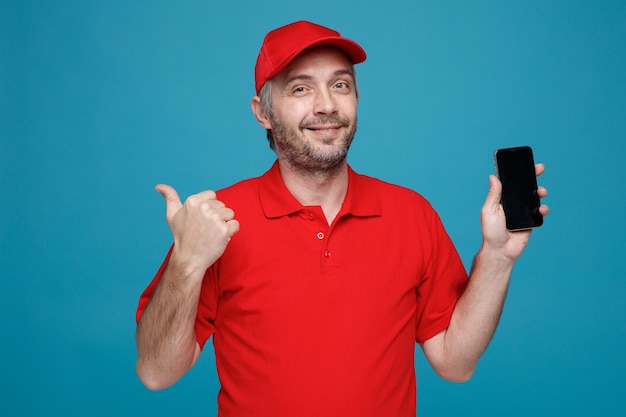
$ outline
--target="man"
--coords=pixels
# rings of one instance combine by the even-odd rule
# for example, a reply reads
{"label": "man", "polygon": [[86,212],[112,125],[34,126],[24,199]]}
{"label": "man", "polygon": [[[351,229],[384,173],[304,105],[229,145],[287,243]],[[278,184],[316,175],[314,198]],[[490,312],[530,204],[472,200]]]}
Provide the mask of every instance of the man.
{"label": "man", "polygon": [[[207,339],[212,335],[221,387],[217,402],[220,416],[416,416],[414,353],[416,340],[438,375],[453,381],[467,381],[494,332],[500,316],[512,267],[528,241],[530,231],[508,233],[500,201],[501,183],[491,175],[489,192],[481,213],[483,241],[468,278],[457,253],[434,210],[420,195],[410,190],[355,173],[346,163],[347,152],[356,130],[358,96],[354,66],[367,58],[360,45],[325,27],[302,21],[273,30],[265,38],[255,68],[256,95],[251,107],[277,155],[277,163],[261,177],[246,180],[218,192],[202,191],[182,203],[173,187],[161,184],[156,187],[166,200],[166,217],[175,242],[152,283],[142,295],[137,314],[138,376],[149,389],[162,389],[174,383],[194,365]],[[549,209],[542,205],[540,211],[545,216]],[[541,198],[548,193],[540,187]]]}

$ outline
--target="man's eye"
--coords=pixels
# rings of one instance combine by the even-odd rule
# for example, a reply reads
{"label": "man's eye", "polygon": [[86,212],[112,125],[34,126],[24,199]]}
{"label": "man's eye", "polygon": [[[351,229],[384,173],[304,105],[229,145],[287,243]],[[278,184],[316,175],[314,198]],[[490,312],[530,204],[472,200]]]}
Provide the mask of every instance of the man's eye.
{"label": "man's eye", "polygon": [[348,84],[345,82],[339,82],[335,84],[335,88],[341,89],[345,89],[349,88]]}

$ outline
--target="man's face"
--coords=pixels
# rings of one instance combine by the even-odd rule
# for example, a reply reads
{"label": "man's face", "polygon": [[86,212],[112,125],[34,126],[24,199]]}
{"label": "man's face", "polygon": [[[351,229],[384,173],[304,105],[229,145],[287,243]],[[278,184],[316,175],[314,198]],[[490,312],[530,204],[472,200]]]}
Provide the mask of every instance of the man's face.
{"label": "man's face", "polygon": [[305,51],[291,62],[287,68],[272,80],[272,113],[270,117],[272,131],[278,157],[285,160],[298,170],[311,173],[328,170],[341,166],[345,160],[356,130],[356,116],[357,102],[356,85],[352,66],[348,58],[338,49],[330,47],[317,47]]}

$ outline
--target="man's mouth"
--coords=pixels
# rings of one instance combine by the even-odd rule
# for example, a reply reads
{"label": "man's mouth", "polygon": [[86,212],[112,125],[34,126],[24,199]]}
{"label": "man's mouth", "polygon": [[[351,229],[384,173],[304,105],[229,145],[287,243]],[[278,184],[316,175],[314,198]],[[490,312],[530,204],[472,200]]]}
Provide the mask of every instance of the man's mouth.
{"label": "man's mouth", "polygon": [[322,132],[334,132],[344,127],[349,127],[349,121],[342,118],[336,117],[325,117],[311,120],[305,120],[300,124],[300,128],[303,130],[305,129],[313,131]]}
{"label": "man's mouth", "polygon": [[331,126],[306,126],[305,129],[316,131],[332,131],[340,129],[343,126],[339,125],[335,125]]}

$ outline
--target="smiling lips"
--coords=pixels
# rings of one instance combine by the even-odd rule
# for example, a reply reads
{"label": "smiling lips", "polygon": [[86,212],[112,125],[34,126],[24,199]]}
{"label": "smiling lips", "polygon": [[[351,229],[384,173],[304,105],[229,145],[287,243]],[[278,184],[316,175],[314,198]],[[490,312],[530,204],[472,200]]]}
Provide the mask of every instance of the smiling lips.
{"label": "smiling lips", "polygon": [[304,128],[309,131],[316,137],[324,141],[329,141],[333,140],[338,137],[340,130],[343,126],[341,125],[316,125],[312,126],[308,126]]}
{"label": "smiling lips", "polygon": [[313,120],[304,120],[300,125],[300,129],[306,129],[314,131],[329,131],[329,132],[338,130],[343,127],[349,127],[349,120],[336,116],[330,116],[326,117],[317,118]]}
{"label": "smiling lips", "polygon": [[306,126],[305,129],[317,131],[328,131],[337,130],[344,126],[341,125],[334,125],[330,126]]}

